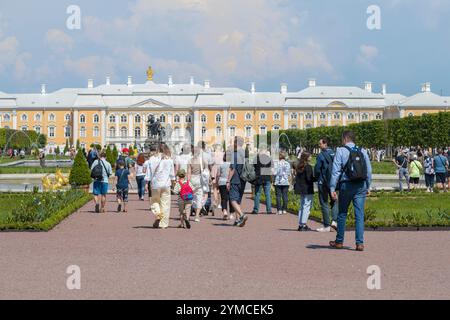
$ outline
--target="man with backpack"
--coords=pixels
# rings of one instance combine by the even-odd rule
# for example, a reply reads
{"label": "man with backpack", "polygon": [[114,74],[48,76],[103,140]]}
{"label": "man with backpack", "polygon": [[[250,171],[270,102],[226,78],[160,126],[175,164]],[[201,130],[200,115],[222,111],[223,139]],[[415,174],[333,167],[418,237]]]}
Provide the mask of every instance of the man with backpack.
{"label": "man with backpack", "polygon": [[353,202],[355,215],[356,241],[356,251],[364,251],[364,211],[366,196],[370,194],[370,189],[372,178],[372,169],[370,160],[366,150],[356,146],[355,141],[355,134],[351,131],[344,131],[342,138],[344,147],[338,148],[334,158],[332,175],[331,178],[330,189],[333,200],[338,200],[337,190],[339,193],[339,199],[338,203],[339,209],[337,225],[337,234],[336,241],[330,242],[330,247],[338,249],[343,249],[347,215],[349,206]]}
{"label": "man with backpack", "polygon": [[[316,230],[318,232],[331,232],[333,227],[336,231],[337,227],[338,206],[336,201],[331,197],[330,186],[333,167],[333,161],[335,154],[333,150],[329,148],[329,138],[325,137],[319,141],[319,146],[321,151],[317,158],[317,161],[314,170],[314,175],[318,182],[318,187],[319,201],[321,208],[323,219],[323,227]],[[331,215],[332,219],[330,223],[330,207],[331,209]]]}
{"label": "man with backpack", "polygon": [[[134,166],[134,162],[129,155],[129,151],[131,151],[127,148],[124,148],[122,151],[122,155],[119,156],[116,163],[118,163],[122,160],[125,164],[125,168],[129,170]],[[116,164],[116,166],[116,171],[118,168]]]}
{"label": "man with backpack", "polygon": [[91,167],[91,176],[94,180],[93,191],[95,203],[95,213],[105,213],[106,197],[109,187],[109,178],[112,174],[112,167],[110,163],[106,159],[106,152],[102,151],[100,155],[100,159],[96,159],[93,163]]}
{"label": "man with backpack", "polygon": [[408,168],[409,162],[408,155],[408,151],[405,149],[394,158],[396,159],[393,160],[396,165],[398,169],[399,183],[399,191],[402,192],[403,190],[403,186],[402,182],[404,176],[405,179],[407,184],[408,192],[410,191],[410,178]]}

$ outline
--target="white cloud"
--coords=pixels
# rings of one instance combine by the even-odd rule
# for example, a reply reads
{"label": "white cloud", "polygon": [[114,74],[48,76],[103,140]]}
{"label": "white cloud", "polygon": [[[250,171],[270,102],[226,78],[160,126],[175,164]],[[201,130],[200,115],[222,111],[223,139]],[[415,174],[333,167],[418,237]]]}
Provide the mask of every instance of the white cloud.
{"label": "white cloud", "polygon": [[45,41],[52,51],[56,53],[64,53],[69,50],[71,50],[74,44],[74,41],[69,35],[62,31],[58,29],[52,29],[48,30],[45,37]]}
{"label": "white cloud", "polygon": [[81,77],[103,78],[105,75],[114,76],[115,73],[114,60],[109,57],[95,55],[83,57],[78,59],[66,58],[63,63],[66,70],[72,74]]}
{"label": "white cloud", "polygon": [[358,56],[356,61],[371,71],[375,71],[376,69],[375,64],[374,66],[374,61],[377,57],[379,53],[379,51],[377,47],[369,45],[361,45],[360,48]]}

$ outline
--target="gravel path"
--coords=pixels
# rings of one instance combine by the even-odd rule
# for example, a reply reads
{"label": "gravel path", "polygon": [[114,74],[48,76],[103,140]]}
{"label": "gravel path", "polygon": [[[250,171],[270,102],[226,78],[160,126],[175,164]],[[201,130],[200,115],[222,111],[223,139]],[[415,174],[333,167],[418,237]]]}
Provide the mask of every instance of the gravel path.
{"label": "gravel path", "polygon": [[[271,215],[250,216],[246,228],[235,228],[216,217],[205,218],[190,231],[178,229],[176,209],[172,210],[171,228],[163,231],[150,228],[154,220],[147,212],[148,202],[131,201],[130,213],[123,215],[112,213],[97,215],[92,213],[93,205],[89,204],[49,233],[0,233],[0,299],[405,299],[450,299],[450,235],[449,231],[423,232],[366,232],[367,251],[361,254],[352,250],[334,251],[325,246],[336,234],[300,233],[296,231],[297,218],[293,215],[279,216]],[[68,290],[66,268],[71,265],[78,265],[81,269],[81,290]],[[367,290],[367,267],[377,264],[381,269],[381,290]],[[354,233],[349,231],[346,244],[353,250]],[[115,204],[112,195],[108,203],[108,210],[114,210]],[[246,199],[245,208],[251,210],[251,201]],[[314,222],[310,227],[319,227]]]}

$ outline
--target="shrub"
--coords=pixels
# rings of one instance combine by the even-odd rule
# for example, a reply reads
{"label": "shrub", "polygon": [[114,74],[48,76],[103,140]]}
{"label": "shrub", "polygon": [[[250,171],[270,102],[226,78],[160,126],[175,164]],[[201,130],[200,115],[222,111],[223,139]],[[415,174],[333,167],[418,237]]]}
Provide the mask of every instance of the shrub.
{"label": "shrub", "polygon": [[115,166],[117,160],[119,155],[118,150],[115,144],[114,147],[112,151],[112,162],[110,162],[113,167]]}
{"label": "shrub", "polygon": [[84,186],[89,185],[92,181],[90,174],[91,174],[90,169],[82,151],[78,150],[76,157],[75,157],[73,166],[70,174],[69,181],[71,185],[76,186]]}

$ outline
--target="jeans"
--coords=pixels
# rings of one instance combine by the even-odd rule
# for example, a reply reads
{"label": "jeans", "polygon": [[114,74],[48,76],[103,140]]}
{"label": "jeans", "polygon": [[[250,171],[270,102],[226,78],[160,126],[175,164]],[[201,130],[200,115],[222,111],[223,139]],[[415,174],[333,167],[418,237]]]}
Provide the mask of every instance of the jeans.
{"label": "jeans", "polygon": [[140,199],[144,198],[145,194],[145,176],[136,176],[137,187],[138,191],[138,195]]}
{"label": "jeans", "polygon": [[337,221],[338,214],[339,210],[337,201],[334,201],[331,196],[330,189],[325,186],[321,184],[318,185],[319,195],[319,201],[321,208],[323,219],[323,223],[325,228],[329,227],[331,226],[330,215],[330,206],[331,208],[331,213],[332,221]]}
{"label": "jeans", "polygon": [[339,207],[339,211],[337,223],[338,225],[337,232],[336,243],[343,244],[345,235],[346,223],[350,203],[353,202],[355,217],[356,245],[364,245],[364,210],[367,193],[366,181],[361,182],[343,182],[340,186],[338,203]]}
{"label": "jeans", "polygon": [[285,186],[277,185],[276,187],[275,185],[276,193],[276,199],[277,211],[287,211],[288,201],[288,196],[289,186]]}
{"label": "jeans", "polygon": [[433,174],[425,174],[425,180],[427,189],[428,188],[434,188],[435,175]]}
{"label": "jeans", "polygon": [[310,215],[313,203],[313,195],[301,195],[301,201],[299,213],[299,225],[302,226],[306,226]]}
{"label": "jeans", "polygon": [[399,171],[399,190],[402,191],[403,191],[403,185],[402,181],[403,177],[406,179],[408,190],[410,190],[410,184],[409,179],[410,181],[409,173],[407,168],[400,168]]}
{"label": "jeans", "polygon": [[260,198],[262,190],[263,188],[266,200],[266,212],[271,213],[272,204],[271,199],[271,183],[270,181],[266,181],[261,185],[255,185],[255,192],[254,207],[253,212],[258,213],[260,208]]}

